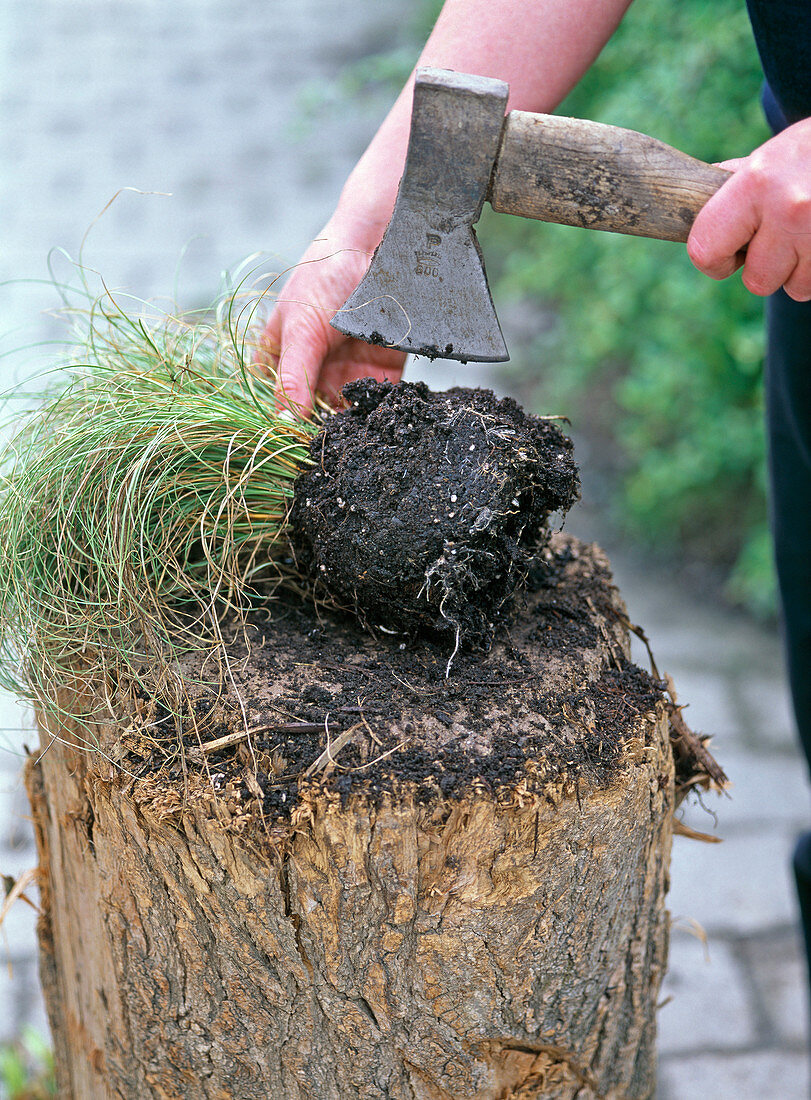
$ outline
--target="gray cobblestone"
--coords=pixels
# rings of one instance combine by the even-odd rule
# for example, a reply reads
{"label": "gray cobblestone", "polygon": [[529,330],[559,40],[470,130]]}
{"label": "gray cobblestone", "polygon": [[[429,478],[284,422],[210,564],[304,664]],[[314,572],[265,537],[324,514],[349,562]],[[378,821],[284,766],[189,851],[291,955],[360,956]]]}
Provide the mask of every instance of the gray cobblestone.
{"label": "gray cobblestone", "polygon": [[749,732],[747,742],[754,751],[773,755],[775,751],[786,752],[791,758],[796,750],[794,724],[788,690],[782,676],[768,678],[750,674],[741,678],[736,685],[735,701],[738,712],[741,716],[741,726]]}
{"label": "gray cobblestone", "polygon": [[[720,941],[707,948],[696,935],[677,930],[672,935],[667,975],[663,983],[661,998],[665,1002],[658,1013],[659,1049],[662,1055],[694,1050],[696,1039],[696,1019],[701,1020],[702,1041],[704,1046],[720,1050],[741,1050],[757,1041],[756,1027],[743,974],[731,946]],[[723,1014],[717,1011],[717,991],[723,988],[725,1001]]]}
{"label": "gray cobblestone", "polygon": [[676,919],[697,922],[712,936],[730,933],[745,935],[767,928],[781,929],[792,924],[796,917],[793,887],[790,881],[789,863],[793,834],[774,828],[767,830],[755,827],[750,832],[729,837],[719,845],[711,845],[680,837],[675,838],[671,870],[672,880],[668,906]]}
{"label": "gray cobblestone", "polygon": [[[769,829],[777,823],[799,832],[808,819],[811,808],[808,791],[803,783],[798,781],[798,761],[795,756],[789,757],[781,755],[770,757],[760,753],[725,747],[724,739],[720,737],[711,744],[733,782],[728,797],[706,796],[700,802],[692,799],[680,809],[680,817],[695,829],[729,838],[740,830],[750,836],[757,830]],[[717,817],[717,828],[707,811],[713,810]]]}
{"label": "gray cobblestone", "polygon": [[705,1097],[714,1100],[807,1100],[809,1093],[808,1064],[805,1058],[797,1053],[763,1051],[728,1054],[714,1051],[690,1056],[679,1056],[661,1059],[660,1077],[663,1087],[659,1100],[689,1100],[693,1097]]}
{"label": "gray cobblestone", "polygon": [[762,1018],[770,1036],[774,1036],[776,1042],[802,1049],[807,1033],[808,1001],[803,972],[805,965],[798,929],[790,928],[783,935],[755,936],[737,943],[737,951],[750,977],[752,989],[758,1001]]}
{"label": "gray cobblestone", "polygon": [[43,1002],[39,990],[39,981],[36,955],[29,953],[18,955],[10,955],[2,960],[3,964],[0,973],[0,1043],[12,1041],[20,1036],[24,1028],[29,1027],[44,1036],[48,1036],[48,1024]]}
{"label": "gray cobblestone", "polygon": [[685,705],[684,716],[689,726],[698,733],[707,733],[713,735],[715,747],[742,742],[745,736],[734,706],[734,686],[724,677],[719,677],[715,669],[705,666],[700,670],[680,660],[675,660],[665,663],[664,657],[659,657],[659,650],[653,650],[661,672],[669,674],[675,683],[679,702]]}

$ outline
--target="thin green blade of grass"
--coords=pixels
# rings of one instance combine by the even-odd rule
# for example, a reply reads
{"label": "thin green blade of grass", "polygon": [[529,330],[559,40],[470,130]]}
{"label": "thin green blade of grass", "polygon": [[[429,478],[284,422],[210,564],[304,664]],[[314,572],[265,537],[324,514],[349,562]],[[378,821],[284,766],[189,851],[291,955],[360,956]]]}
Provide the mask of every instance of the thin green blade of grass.
{"label": "thin green blade of grass", "polygon": [[56,374],[38,407],[16,416],[0,474],[0,684],[56,712],[65,687],[79,682],[91,689],[113,674],[140,675],[145,666],[170,662],[191,648],[221,645],[220,624],[227,611],[241,615],[260,586],[266,596],[283,583],[297,584],[284,531],[295,477],[309,463],[308,448],[318,422],[275,412],[272,381],[251,374],[248,342],[227,324],[233,310],[220,308],[213,322],[189,324],[170,318],[147,321],[98,304],[87,315],[86,341]]}

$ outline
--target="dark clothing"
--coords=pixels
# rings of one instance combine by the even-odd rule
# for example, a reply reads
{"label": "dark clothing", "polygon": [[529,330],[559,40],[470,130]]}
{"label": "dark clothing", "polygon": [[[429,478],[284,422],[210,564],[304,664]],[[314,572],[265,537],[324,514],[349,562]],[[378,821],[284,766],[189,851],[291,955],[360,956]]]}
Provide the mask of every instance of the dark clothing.
{"label": "dark clothing", "polygon": [[766,105],[770,124],[777,130],[811,115],[811,3],[807,0],[747,0],[747,6],[760,58],[773,103],[782,117],[784,124],[775,126],[776,117],[767,100]]}
{"label": "dark clothing", "polygon": [[789,679],[801,741],[811,767],[811,303],[793,301],[781,290],[769,298],[766,309],[768,338],[765,379],[771,491],[771,514],[777,572],[783,607],[784,632]]}
{"label": "dark clothing", "polygon": [[[771,489],[771,513],[779,587],[782,599],[789,678],[801,740],[811,767],[811,303],[797,303],[780,290],[767,302],[767,347],[765,381]],[[766,80],[762,101],[773,132],[811,115],[811,0],[747,0],[747,6]]]}
{"label": "dark clothing", "polygon": [[790,125],[777,100],[769,84],[764,81],[761,98],[761,101],[766,119],[773,134],[777,134]]}
{"label": "dark clothing", "polygon": [[[770,502],[776,566],[783,610],[784,637],[790,686],[801,743],[811,768],[811,302],[797,303],[780,290],[767,301],[767,349],[765,379],[771,496]],[[746,0],[766,81],[762,103],[773,132],[811,116],[811,2],[807,0]],[[793,867],[809,973],[811,979],[811,831],[800,837],[794,852]]]}
{"label": "dark clothing", "polygon": [[[794,302],[781,289],[767,302],[768,344],[765,375],[771,494],[771,515],[776,565],[783,610],[783,626],[788,673],[798,731],[807,760],[811,768],[811,302]],[[794,853],[794,873],[811,991],[811,831],[800,837]]]}
{"label": "dark clothing", "polygon": [[798,841],[795,847],[793,859],[793,868],[800,913],[800,920],[806,952],[806,956],[811,967],[811,833],[805,833]]}
{"label": "dark clothing", "polygon": [[[784,613],[784,627],[789,678],[802,744],[811,767],[811,303],[796,303],[780,289],[767,303],[768,342],[765,379],[771,490],[771,510],[777,572]],[[811,0],[747,0],[747,6],[766,80],[762,101],[773,132],[811,115]]]}

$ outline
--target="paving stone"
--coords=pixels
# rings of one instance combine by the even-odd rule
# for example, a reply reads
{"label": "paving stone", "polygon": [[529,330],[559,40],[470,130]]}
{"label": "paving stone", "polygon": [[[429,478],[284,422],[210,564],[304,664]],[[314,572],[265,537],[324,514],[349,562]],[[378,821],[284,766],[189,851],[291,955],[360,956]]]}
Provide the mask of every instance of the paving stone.
{"label": "paving stone", "polygon": [[[729,837],[741,828],[749,831],[749,835],[758,830],[769,829],[776,823],[790,826],[798,832],[805,828],[811,828],[811,787],[805,777],[804,763],[797,753],[769,757],[759,753],[725,748],[721,737],[710,746],[730,780],[731,786],[728,795],[702,793],[700,801],[696,796],[689,797],[678,811],[680,819],[699,831]],[[716,822],[708,810],[716,814]]]}
{"label": "paving stone", "polygon": [[[744,617],[711,601],[699,600],[656,565],[634,557],[622,546],[614,547],[609,537],[604,542],[614,570],[615,578],[626,601],[631,619],[647,631],[659,667],[673,674],[674,669],[692,669],[699,673],[710,668],[721,674],[737,675],[741,669],[758,670],[761,674],[779,676],[782,665],[779,640],[776,631],[764,628]],[[604,533],[599,531],[592,536],[601,541]],[[570,529],[575,530],[576,519],[573,514]]]}
{"label": "paving stone", "polygon": [[0,1043],[14,1040],[20,1035],[24,1027],[30,1027],[45,1038],[50,1034],[39,982],[37,957],[33,954],[23,958],[14,958],[10,964],[4,959],[0,971]]}
{"label": "paving stone", "polygon": [[666,1100],[690,1100],[695,1097],[710,1100],[809,1100],[809,1072],[807,1059],[802,1054],[777,1051],[730,1054],[711,1053],[663,1058],[659,1068],[659,1077]]}
{"label": "paving stone", "polygon": [[[676,930],[671,939],[668,972],[662,985],[661,1000],[671,999],[659,1009],[657,1020],[659,1050],[663,1054],[706,1048],[725,1049],[742,1049],[756,1040],[755,1024],[741,967],[729,945],[717,940],[709,949],[696,937]],[[723,1003],[723,1012],[718,1011],[719,1003]]]}
{"label": "paving stone", "polygon": [[674,839],[668,907],[676,921],[696,921],[709,933],[712,946],[714,934],[732,933],[745,934],[758,930],[777,929],[793,925],[796,919],[794,890],[790,875],[790,858],[793,845],[791,832],[774,827],[768,831],[762,829],[729,837],[721,844],[708,844],[680,837]]}
{"label": "paving stone", "polygon": [[716,669],[706,666],[699,670],[692,666],[679,663],[659,664],[660,658],[656,656],[657,664],[661,672],[671,675],[676,691],[678,702],[684,706],[684,717],[691,729],[698,733],[712,736],[714,746],[744,745],[745,739],[734,704],[732,686],[725,676],[719,675]]}
{"label": "paving stone", "polygon": [[[117,12],[133,5],[82,3],[84,19],[63,21],[58,3],[39,3],[33,12],[6,5],[0,13],[0,39],[8,44],[8,62],[0,79],[0,99],[6,108],[5,142],[17,142],[0,175],[0,204],[4,211],[4,277],[41,272],[49,249],[60,245],[76,256],[83,233],[122,185],[173,192],[173,200],[122,195],[91,233],[86,257],[116,287],[127,283],[128,258],[142,248],[151,261],[148,279],[130,288],[146,299],[166,291],[183,247],[197,234],[211,234],[213,256],[203,255],[190,281],[196,298],[213,299],[221,269],[264,247],[283,252],[288,263],[294,260],[331,211],[344,179],[388,105],[390,92],[370,93],[350,111],[335,109],[327,120],[314,115],[311,135],[299,144],[291,139],[290,125],[302,111],[301,92],[309,79],[325,90],[351,56],[360,56],[368,43],[391,39],[401,13],[392,1],[337,11],[325,0],[304,0],[264,23],[250,3],[233,0],[201,16],[198,5],[179,4],[168,19],[159,5],[139,4],[137,19],[119,21]],[[261,136],[265,157],[253,156],[250,177],[237,154]],[[248,218],[238,201],[243,189],[259,194]],[[287,176],[273,203],[273,185],[262,193],[262,182]],[[0,301],[0,332],[8,314]],[[241,88],[242,97],[235,107],[234,88]]]}
{"label": "paving stone", "polygon": [[809,999],[806,984],[806,963],[799,930],[792,929],[779,936],[765,937],[756,935],[738,944],[738,953],[744,959],[771,1029],[778,1042],[798,1046],[808,1046],[809,1037],[808,1022]]}
{"label": "paving stone", "polygon": [[[37,913],[25,903],[18,899],[10,908],[0,928],[0,970],[7,967],[9,960],[20,959],[31,959],[36,957],[37,949],[36,925]],[[26,889],[26,895],[36,904],[38,900],[38,893],[35,885]],[[0,873],[7,873],[3,862],[0,862]]]}
{"label": "paving stone", "polygon": [[[10,697],[6,696],[0,709],[0,716],[7,728],[0,733],[0,874],[16,877],[37,863],[37,857],[32,827],[29,818],[30,811],[22,780],[22,770],[24,759],[20,746],[23,738],[33,743],[34,739],[30,730],[9,729],[8,724],[15,712],[8,709]],[[17,941],[12,931],[16,924],[10,914],[0,933],[0,944],[4,934],[7,942],[13,943],[16,949]],[[17,707],[16,716],[28,726],[28,713]],[[26,930],[22,936],[32,945],[34,937]]]}
{"label": "paving stone", "polygon": [[[0,1043],[12,1041],[19,1036],[19,1027],[16,1017],[15,1004],[17,992],[13,985],[13,976],[9,977],[8,966],[4,965],[0,967]],[[0,1092],[0,1098],[4,1094]]]}
{"label": "paving stone", "polygon": [[772,752],[775,748],[790,751],[797,749],[797,736],[788,687],[783,676],[764,677],[756,674],[754,670],[747,670],[736,687],[735,700],[736,706],[750,732],[749,744],[754,749],[759,749],[765,753]]}
{"label": "paving stone", "polygon": [[[0,847],[0,874],[11,877],[15,879],[37,865],[37,855],[32,831],[27,827],[25,838],[25,847]],[[20,912],[16,905],[8,916],[0,934],[4,931],[7,936],[11,936],[11,930],[17,923],[14,919],[14,913]],[[36,900],[36,889],[32,887],[32,900]],[[27,918],[27,913],[22,915]],[[24,935],[29,934],[25,930]]]}
{"label": "paving stone", "polygon": [[30,743],[33,724],[33,718],[31,710],[20,703],[11,692],[0,689],[0,772],[9,764],[4,751],[17,755],[21,750],[21,746],[27,739]]}

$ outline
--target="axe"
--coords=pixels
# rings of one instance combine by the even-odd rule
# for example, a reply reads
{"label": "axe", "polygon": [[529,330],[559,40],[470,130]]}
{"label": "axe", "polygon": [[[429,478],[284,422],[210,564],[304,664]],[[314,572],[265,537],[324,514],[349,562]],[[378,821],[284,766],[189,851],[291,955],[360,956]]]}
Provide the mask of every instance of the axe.
{"label": "axe", "polygon": [[695,159],[642,133],[590,121],[518,111],[505,114],[509,86],[500,80],[426,67],[417,71],[408,152],[391,221],[362,281],[330,323],[343,334],[420,355],[466,361],[499,362],[509,358],[491,297],[474,226],[487,199],[495,211],[539,220],[665,240],[686,241],[695,216],[731,173]]}

